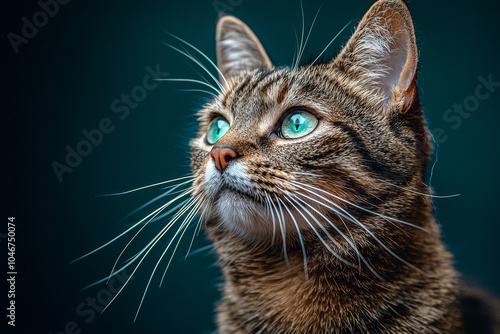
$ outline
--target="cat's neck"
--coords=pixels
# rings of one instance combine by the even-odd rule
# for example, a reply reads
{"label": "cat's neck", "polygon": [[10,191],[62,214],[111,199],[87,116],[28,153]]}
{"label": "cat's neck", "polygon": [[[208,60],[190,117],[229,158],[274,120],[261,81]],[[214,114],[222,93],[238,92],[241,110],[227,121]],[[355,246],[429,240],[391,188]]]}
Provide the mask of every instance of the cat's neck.
{"label": "cat's neck", "polygon": [[405,250],[406,258],[415,268],[409,267],[390,255],[380,245],[372,245],[362,253],[380,277],[376,276],[362,264],[362,270],[343,264],[323,247],[317,247],[318,240],[306,240],[308,275],[305,275],[303,255],[300,247],[288,249],[288,262],[284,258],[283,253],[256,248],[243,242],[239,238],[211,233],[215,241],[225,279],[222,301],[219,306],[219,319],[220,333],[281,333],[283,328],[292,328],[285,333],[307,333],[356,332],[389,333],[413,332],[424,333],[460,333],[461,322],[455,305],[456,293],[456,279],[449,255],[440,243],[438,231],[432,217],[427,216],[426,231],[416,230],[407,240],[418,240],[412,244],[401,245],[400,250]]}

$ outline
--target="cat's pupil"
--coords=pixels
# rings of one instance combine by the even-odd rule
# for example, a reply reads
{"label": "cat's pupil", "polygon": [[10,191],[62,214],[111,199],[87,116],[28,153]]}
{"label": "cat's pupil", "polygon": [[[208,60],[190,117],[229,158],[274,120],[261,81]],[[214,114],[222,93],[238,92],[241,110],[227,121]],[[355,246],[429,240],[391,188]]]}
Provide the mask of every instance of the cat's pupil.
{"label": "cat's pupil", "polygon": [[312,114],[306,111],[301,110],[292,114],[285,118],[282,124],[281,129],[281,133],[284,138],[299,138],[304,136],[312,132],[315,128],[318,122],[317,118]]}
{"label": "cat's pupil", "polygon": [[217,123],[217,127],[216,132],[217,130],[217,135],[219,135],[221,131],[224,126],[224,121],[222,120],[218,120]]}
{"label": "cat's pupil", "polygon": [[295,115],[293,116],[292,117],[292,121],[293,121],[295,126],[295,130],[298,131],[301,126],[302,124],[303,126],[304,121],[303,117],[300,115]]}
{"label": "cat's pupil", "polygon": [[207,130],[207,134],[206,139],[208,143],[208,144],[213,145],[219,139],[228,131],[230,126],[228,122],[224,118],[220,117],[216,117],[210,122]]}

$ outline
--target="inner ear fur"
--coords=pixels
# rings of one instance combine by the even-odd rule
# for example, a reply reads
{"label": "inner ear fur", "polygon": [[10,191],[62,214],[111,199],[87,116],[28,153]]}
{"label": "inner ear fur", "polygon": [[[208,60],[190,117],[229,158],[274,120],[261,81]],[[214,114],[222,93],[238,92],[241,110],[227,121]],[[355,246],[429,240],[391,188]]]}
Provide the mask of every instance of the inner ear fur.
{"label": "inner ear fur", "polygon": [[223,16],[218,22],[216,32],[216,40],[217,58],[218,66],[225,79],[229,79],[234,76],[243,71],[249,71],[257,69],[272,69],[272,64],[261,43],[249,27],[244,23],[238,19],[232,16]]}

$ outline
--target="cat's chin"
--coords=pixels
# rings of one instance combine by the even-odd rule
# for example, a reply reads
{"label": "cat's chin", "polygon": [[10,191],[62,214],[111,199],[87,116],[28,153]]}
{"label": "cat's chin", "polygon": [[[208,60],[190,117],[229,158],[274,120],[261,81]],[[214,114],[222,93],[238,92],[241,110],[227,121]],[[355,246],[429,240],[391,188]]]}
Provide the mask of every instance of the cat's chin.
{"label": "cat's chin", "polygon": [[249,196],[237,190],[227,188],[220,191],[216,204],[216,213],[222,225],[234,233],[245,237],[260,238],[264,238],[271,233],[273,228],[271,222],[272,218],[262,204]]}

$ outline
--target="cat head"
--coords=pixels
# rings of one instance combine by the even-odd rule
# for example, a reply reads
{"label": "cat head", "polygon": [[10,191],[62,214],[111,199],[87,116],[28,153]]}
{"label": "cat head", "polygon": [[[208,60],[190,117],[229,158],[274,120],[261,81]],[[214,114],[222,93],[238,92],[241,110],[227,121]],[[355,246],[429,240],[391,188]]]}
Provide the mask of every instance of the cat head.
{"label": "cat head", "polygon": [[329,62],[320,64],[312,63],[301,67],[287,68],[274,67],[259,40],[243,22],[231,16],[222,16],[217,25],[217,53],[221,87],[221,93],[199,111],[199,133],[192,143],[192,169],[196,176],[194,194],[203,200],[203,217],[209,229],[231,234],[255,244],[270,244],[281,238],[291,245],[302,237],[354,233],[369,236],[368,231],[354,221],[362,219],[368,229],[379,228],[380,217],[405,217],[405,206],[415,200],[411,193],[402,191],[395,187],[407,187],[416,191],[423,191],[423,177],[430,149],[427,132],[417,96],[417,49],[411,17],[405,4],[398,0],[380,0],[370,8],[341,52]]}

